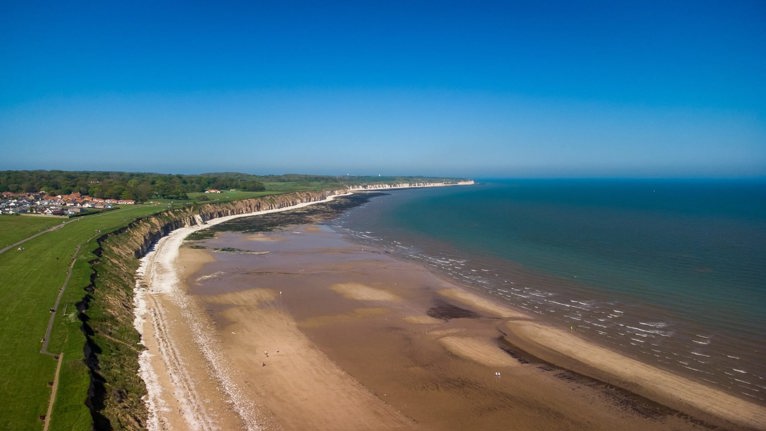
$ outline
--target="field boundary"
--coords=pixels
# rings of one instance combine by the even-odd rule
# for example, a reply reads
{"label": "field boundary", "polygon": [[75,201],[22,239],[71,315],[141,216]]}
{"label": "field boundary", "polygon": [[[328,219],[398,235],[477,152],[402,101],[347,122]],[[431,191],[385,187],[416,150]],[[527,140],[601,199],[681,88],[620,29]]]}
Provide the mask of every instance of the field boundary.
{"label": "field boundary", "polygon": [[69,283],[74,265],[76,262],[79,255],[82,244],[81,244],[76,247],[67,271],[67,275],[62,285],[59,290],[56,300],[53,306],[50,310],[50,314],[47,328],[42,340],[42,345],[39,353],[51,356],[56,356],[47,350],[50,340],[50,336],[61,299],[65,290]]}
{"label": "field boundary", "polygon": [[48,407],[44,420],[43,431],[48,431],[50,424],[53,408],[56,398],[58,388],[59,378],[62,363],[64,354],[62,353],[58,355],[57,364],[51,391],[51,395],[49,400]]}

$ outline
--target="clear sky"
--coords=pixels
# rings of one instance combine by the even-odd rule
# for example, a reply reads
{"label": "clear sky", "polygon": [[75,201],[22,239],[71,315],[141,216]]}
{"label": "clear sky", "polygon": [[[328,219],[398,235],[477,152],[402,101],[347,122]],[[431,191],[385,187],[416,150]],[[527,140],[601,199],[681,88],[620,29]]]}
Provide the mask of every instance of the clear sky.
{"label": "clear sky", "polygon": [[0,169],[69,169],[146,171],[182,173],[225,171],[279,173],[504,176],[766,176],[766,1],[463,1],[273,1],[64,1],[4,0],[0,2]]}

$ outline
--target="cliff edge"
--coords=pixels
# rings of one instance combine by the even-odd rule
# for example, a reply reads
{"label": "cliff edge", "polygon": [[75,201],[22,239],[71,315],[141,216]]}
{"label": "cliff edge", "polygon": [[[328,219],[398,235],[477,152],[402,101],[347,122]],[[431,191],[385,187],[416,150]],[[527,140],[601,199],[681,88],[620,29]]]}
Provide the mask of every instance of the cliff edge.
{"label": "cliff edge", "polygon": [[135,274],[140,260],[161,237],[180,227],[199,224],[219,217],[287,208],[303,203],[319,201],[344,192],[326,191],[322,192],[300,192],[225,203],[205,204],[164,211],[151,216],[138,219],[120,229],[102,236],[97,240],[98,248],[95,253],[98,258],[91,262],[91,281],[82,299],[77,305],[84,341],[84,359],[89,371],[90,383],[86,400],[96,430],[146,430],[146,409],[143,398],[146,394],[146,388],[138,373],[138,355],[142,348],[139,335],[133,327]]}

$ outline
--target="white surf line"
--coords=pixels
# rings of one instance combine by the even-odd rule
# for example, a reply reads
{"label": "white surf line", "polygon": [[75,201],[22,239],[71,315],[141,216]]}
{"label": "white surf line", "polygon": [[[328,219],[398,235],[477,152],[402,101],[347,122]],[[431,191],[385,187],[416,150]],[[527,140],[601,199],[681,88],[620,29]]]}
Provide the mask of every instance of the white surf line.
{"label": "white surf line", "polygon": [[145,400],[149,416],[146,424],[150,431],[160,431],[169,427],[162,418],[162,412],[169,408],[150,359],[152,355],[160,355],[175,387],[184,418],[191,430],[213,430],[217,428],[203,402],[197,399],[193,380],[186,371],[182,360],[167,336],[164,315],[160,304],[151,297],[158,295],[168,295],[179,305],[194,335],[194,341],[203,353],[208,364],[213,370],[230,403],[249,430],[262,430],[256,419],[256,413],[252,404],[245,398],[230,375],[225,359],[220,356],[202,324],[192,317],[185,293],[180,288],[175,263],[183,240],[190,234],[217,224],[238,218],[286,211],[326,202],[352,193],[345,193],[330,196],[322,200],[302,203],[287,207],[228,216],[210,220],[206,224],[189,226],[177,229],[158,241],[154,250],[141,259],[141,263],[136,273],[136,285],[134,301],[135,318],[134,325],[140,334],[142,345],[145,341],[143,332],[145,320],[150,319],[159,347],[159,352],[143,351],[139,357],[139,374],[146,384],[148,393]]}

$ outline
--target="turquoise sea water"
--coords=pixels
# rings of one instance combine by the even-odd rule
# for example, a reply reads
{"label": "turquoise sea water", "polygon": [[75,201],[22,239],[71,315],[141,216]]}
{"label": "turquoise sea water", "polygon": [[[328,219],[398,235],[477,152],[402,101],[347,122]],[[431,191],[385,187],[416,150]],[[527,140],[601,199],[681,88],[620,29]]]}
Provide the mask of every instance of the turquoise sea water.
{"label": "turquoise sea water", "polygon": [[580,334],[642,360],[709,383],[762,404],[766,403],[766,370],[763,344],[766,333],[766,182],[622,180],[505,180],[480,182],[477,186],[397,191],[346,213],[336,224],[359,241],[373,243],[405,258],[418,260],[477,289],[482,289],[561,327],[573,328]]}

